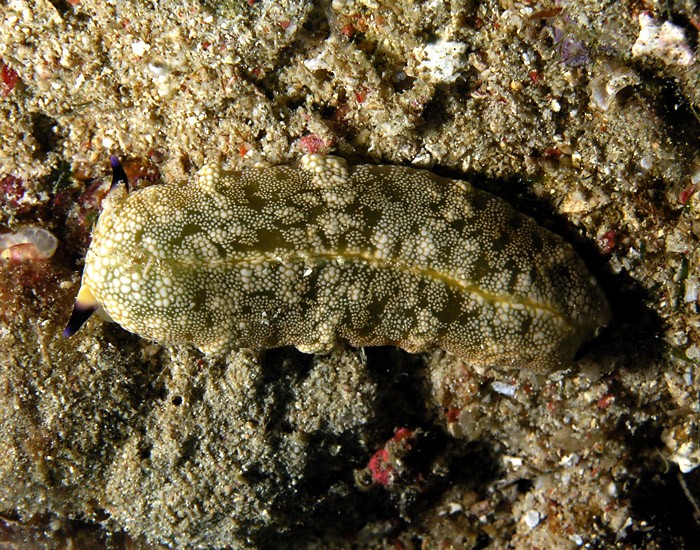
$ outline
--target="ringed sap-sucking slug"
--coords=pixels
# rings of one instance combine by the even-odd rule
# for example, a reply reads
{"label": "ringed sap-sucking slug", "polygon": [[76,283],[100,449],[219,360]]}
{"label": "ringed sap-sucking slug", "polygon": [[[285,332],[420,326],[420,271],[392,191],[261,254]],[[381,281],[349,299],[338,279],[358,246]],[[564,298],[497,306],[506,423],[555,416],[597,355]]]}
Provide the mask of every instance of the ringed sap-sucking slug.
{"label": "ringed sap-sucking slug", "polygon": [[128,331],[165,343],[191,343],[205,353],[223,353],[236,348],[267,348],[292,345],[305,352],[327,353],[342,339],[354,346],[397,345],[411,352],[441,347],[475,365],[524,367],[541,372],[569,366],[577,349],[610,320],[610,308],[600,287],[571,246],[501,200],[462,181],[443,178],[426,171],[397,166],[349,165],[335,156],[307,155],[295,166],[256,168],[230,174],[205,165],[189,183],[157,185],[129,194],[127,179],[116,157],[111,157],[115,176],[86,257],[81,289],[65,335],[70,336],[98,307]]}

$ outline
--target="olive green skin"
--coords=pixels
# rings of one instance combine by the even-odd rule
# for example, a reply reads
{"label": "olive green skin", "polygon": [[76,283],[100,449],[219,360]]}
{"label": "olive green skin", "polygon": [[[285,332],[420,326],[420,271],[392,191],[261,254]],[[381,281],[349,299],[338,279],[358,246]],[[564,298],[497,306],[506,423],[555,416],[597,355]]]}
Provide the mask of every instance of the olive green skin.
{"label": "olive green skin", "polygon": [[609,321],[610,311],[605,296],[584,264],[567,243],[496,197],[461,181],[442,178],[429,172],[399,166],[348,166],[339,158],[309,154],[296,166],[256,168],[239,173],[223,173],[208,165],[190,183],[155,186],[129,194],[117,187],[106,200],[86,260],[83,285],[115,321],[129,331],[165,343],[191,343],[206,353],[223,353],[236,348],[266,348],[293,345],[303,351],[325,353],[342,340],[354,346],[396,345],[412,352],[442,347],[474,365],[520,367],[541,371],[569,366],[578,347]]}

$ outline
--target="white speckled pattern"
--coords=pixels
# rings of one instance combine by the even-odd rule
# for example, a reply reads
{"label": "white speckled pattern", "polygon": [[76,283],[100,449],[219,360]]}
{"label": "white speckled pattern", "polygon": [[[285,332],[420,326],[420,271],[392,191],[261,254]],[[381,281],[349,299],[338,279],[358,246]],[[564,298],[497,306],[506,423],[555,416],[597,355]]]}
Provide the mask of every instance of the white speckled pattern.
{"label": "white speckled pattern", "polygon": [[255,168],[239,173],[221,173],[217,167],[205,166],[189,184],[155,186],[127,195],[122,185],[106,199],[86,260],[83,282],[110,316],[125,329],[162,342],[193,344],[205,352],[220,353],[240,347],[263,348],[291,345],[308,352],[328,352],[341,338],[356,346],[397,345],[412,352],[441,346],[473,364],[512,366],[544,371],[569,365],[578,346],[610,320],[609,306],[596,281],[568,244],[498,198],[464,183],[406,167],[365,165],[350,167],[337,157],[307,155],[294,167]]}

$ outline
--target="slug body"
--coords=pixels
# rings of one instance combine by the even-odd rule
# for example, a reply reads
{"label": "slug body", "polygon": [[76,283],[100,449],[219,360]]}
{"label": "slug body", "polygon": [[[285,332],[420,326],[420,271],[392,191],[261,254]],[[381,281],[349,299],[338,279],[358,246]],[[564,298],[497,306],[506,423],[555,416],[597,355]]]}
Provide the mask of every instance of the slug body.
{"label": "slug body", "polygon": [[240,173],[221,173],[216,167],[204,166],[190,183],[154,186],[129,194],[124,185],[116,185],[106,199],[85,262],[82,286],[77,306],[101,306],[112,319],[131,332],[162,342],[193,344],[205,353],[222,353],[237,348],[266,348],[293,345],[305,352],[327,353],[342,339],[355,346],[397,345],[411,352],[440,347],[459,355],[471,364],[522,367],[542,371],[568,366],[579,346],[610,320],[609,306],[599,286],[571,246],[498,198],[461,181],[442,178],[425,171],[402,167],[365,165],[350,167],[337,157],[307,155],[295,166],[250,169]]}

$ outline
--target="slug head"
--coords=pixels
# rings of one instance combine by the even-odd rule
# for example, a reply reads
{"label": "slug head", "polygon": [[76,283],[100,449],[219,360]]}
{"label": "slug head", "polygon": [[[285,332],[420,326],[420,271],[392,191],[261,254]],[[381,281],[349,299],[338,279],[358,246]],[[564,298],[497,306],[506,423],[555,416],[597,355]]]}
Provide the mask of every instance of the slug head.
{"label": "slug head", "polygon": [[[67,338],[75,334],[90,317],[92,314],[101,309],[101,306],[88,286],[83,284],[78,293],[74,307],[69,320],[62,333],[63,337]],[[112,181],[109,193],[112,194],[118,187],[123,182],[125,191],[129,192],[129,183],[125,172],[119,160],[115,155],[110,155],[110,161],[112,168]]]}

